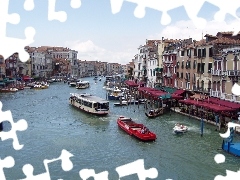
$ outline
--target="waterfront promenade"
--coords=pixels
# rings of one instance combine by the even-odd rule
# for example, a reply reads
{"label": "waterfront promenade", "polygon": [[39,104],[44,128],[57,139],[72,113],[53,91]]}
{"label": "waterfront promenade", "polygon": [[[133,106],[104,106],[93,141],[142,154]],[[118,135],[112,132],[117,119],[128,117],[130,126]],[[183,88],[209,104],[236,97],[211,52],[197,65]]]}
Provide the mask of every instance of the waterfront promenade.
{"label": "waterfront promenade", "polygon": [[[174,107],[176,108],[171,108],[172,111],[177,113],[180,114],[181,114],[188,117],[201,121],[201,118],[196,116],[191,115],[187,113],[181,112],[181,109],[178,107]],[[216,128],[219,132],[222,128],[223,129],[223,128],[219,127],[222,125],[218,123],[216,126],[216,122],[208,120],[207,120],[203,118],[203,120],[204,122],[212,125],[216,127]],[[236,133],[240,134],[240,127],[236,127],[235,130]],[[235,123],[239,123],[239,121],[235,121]],[[226,128],[224,128],[224,130],[224,131],[228,130]],[[230,119],[227,121],[230,122]]]}

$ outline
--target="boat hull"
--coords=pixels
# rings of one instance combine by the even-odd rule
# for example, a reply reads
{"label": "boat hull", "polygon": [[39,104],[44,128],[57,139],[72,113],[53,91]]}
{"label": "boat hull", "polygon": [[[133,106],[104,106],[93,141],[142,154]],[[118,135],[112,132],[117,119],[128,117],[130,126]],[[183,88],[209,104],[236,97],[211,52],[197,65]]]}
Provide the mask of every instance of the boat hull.
{"label": "boat hull", "polygon": [[137,123],[131,120],[131,118],[129,118],[119,117],[117,120],[118,127],[120,128],[128,134],[135,137],[136,138],[142,141],[155,141],[157,137],[156,138],[156,134],[148,130],[144,131],[142,130],[147,129],[143,124],[141,124]]}
{"label": "boat hull", "polygon": [[121,98],[118,96],[108,96],[108,100],[119,100]]}
{"label": "boat hull", "polygon": [[228,142],[223,140],[222,146],[222,150],[223,150],[230,154],[240,157],[240,143],[238,142],[234,143]]}

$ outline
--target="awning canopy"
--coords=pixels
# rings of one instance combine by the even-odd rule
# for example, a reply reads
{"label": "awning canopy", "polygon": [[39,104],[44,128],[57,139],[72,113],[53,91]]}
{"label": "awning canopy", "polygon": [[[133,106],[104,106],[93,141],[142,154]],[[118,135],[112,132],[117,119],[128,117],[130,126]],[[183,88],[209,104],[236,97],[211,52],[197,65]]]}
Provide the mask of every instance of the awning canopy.
{"label": "awning canopy", "polygon": [[182,103],[190,105],[194,105],[198,107],[203,107],[203,108],[211,110],[216,112],[229,111],[234,111],[234,109],[229,107],[218,105],[210,103],[203,101],[194,100],[188,99],[184,99],[186,100],[179,100],[180,103]]}
{"label": "awning canopy", "polygon": [[208,102],[214,104],[220,105],[226,107],[228,107],[236,110],[240,110],[240,104],[235,102],[231,102],[226,100],[224,100],[217,98],[210,97],[209,99],[206,99],[203,101]]}
{"label": "awning canopy", "polygon": [[30,80],[34,79],[30,77],[26,75],[25,74],[22,78],[24,81]]}
{"label": "awning canopy", "polygon": [[126,83],[125,84],[131,87],[138,87],[139,85],[133,81],[128,80],[124,82]]}

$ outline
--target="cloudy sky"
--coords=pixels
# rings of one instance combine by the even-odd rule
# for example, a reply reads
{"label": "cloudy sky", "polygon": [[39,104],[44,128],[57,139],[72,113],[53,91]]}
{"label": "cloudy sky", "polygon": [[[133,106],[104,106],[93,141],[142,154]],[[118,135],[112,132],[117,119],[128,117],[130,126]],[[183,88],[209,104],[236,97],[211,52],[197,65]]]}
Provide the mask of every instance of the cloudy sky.
{"label": "cloudy sky", "polygon": [[[9,5],[9,13],[18,13],[21,18],[20,23],[16,25],[10,24],[7,25],[7,36],[25,39],[24,30],[27,26],[31,26],[36,29],[35,42],[29,46],[40,46],[44,45],[53,46],[64,46],[78,51],[78,58],[82,60],[95,60],[109,62],[118,62],[122,64],[128,63],[134,56],[137,52],[137,48],[141,45],[145,44],[146,39],[161,39],[162,37],[170,39],[180,39],[192,37],[193,39],[200,40],[203,32],[204,36],[206,33],[214,35],[220,31],[232,31],[239,27],[239,22],[230,14],[225,17],[224,21],[218,22],[214,21],[214,14],[219,11],[218,7],[209,3],[204,3],[197,15],[207,20],[207,25],[203,28],[197,28],[188,16],[183,5],[168,11],[172,21],[166,25],[161,25],[162,12],[151,8],[146,8],[146,13],[144,17],[140,18],[135,16],[134,12],[137,5],[126,0],[118,13],[113,13],[110,0],[82,0],[80,7],[75,9],[70,6],[70,0],[56,0],[55,11],[65,11],[67,14],[67,21],[61,22],[56,20],[48,21],[48,0],[34,0],[34,9],[31,11],[25,11],[24,6],[25,0],[12,0]],[[238,8],[236,14],[239,14],[240,8]],[[80,0],[75,0],[76,3]]]}

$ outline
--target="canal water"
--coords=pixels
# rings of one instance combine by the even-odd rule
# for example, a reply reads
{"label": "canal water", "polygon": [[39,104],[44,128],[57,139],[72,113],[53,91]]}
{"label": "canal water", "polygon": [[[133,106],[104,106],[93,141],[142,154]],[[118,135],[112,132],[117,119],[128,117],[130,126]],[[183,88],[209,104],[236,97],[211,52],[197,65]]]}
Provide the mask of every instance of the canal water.
{"label": "canal water", "polygon": [[[224,153],[221,149],[222,138],[212,125],[204,124],[204,133],[202,138],[200,135],[200,121],[175,113],[169,113],[154,119],[148,119],[144,114],[144,109],[143,105],[131,105],[127,107],[114,107],[114,101],[110,101],[110,114],[105,117],[98,117],[81,112],[67,103],[71,92],[86,92],[106,99],[106,92],[103,88],[104,81],[99,81],[95,83],[92,77],[83,79],[90,81],[90,89],[76,89],[61,82],[52,83],[48,89],[39,90],[27,89],[14,93],[0,94],[0,100],[3,104],[2,111],[11,110],[14,122],[24,118],[28,123],[28,129],[25,131],[17,131],[18,141],[25,146],[20,150],[14,150],[12,144],[12,140],[1,141],[0,150],[0,158],[3,159],[8,156],[12,156],[15,160],[15,167],[3,169],[7,180],[22,179],[26,177],[22,171],[22,167],[26,164],[31,164],[34,168],[33,175],[47,173],[42,160],[58,158],[62,150],[66,150],[74,155],[71,159],[73,163],[73,169],[68,172],[62,170],[60,160],[49,164],[49,172],[52,179],[59,179],[76,180],[81,179],[78,172],[83,169],[94,169],[96,173],[107,171],[109,172],[108,180],[117,180],[119,177],[115,169],[120,166],[133,162],[140,159],[144,159],[145,169],[156,168],[158,172],[158,180],[170,179],[177,180],[209,180],[213,179],[218,175],[226,176],[226,169],[236,172],[240,167],[240,159],[231,155]],[[128,116],[136,121],[144,124],[158,135],[156,142],[141,142],[123,132],[117,125],[116,120],[121,115]],[[173,134],[172,130],[176,122],[185,123],[189,128],[189,132],[183,135],[177,135]],[[219,153],[224,154],[227,160],[223,163],[217,164],[214,160],[215,155]],[[137,180],[138,178],[136,174],[122,178],[120,180]],[[11,129],[11,123],[4,122],[4,128],[6,132]]]}

